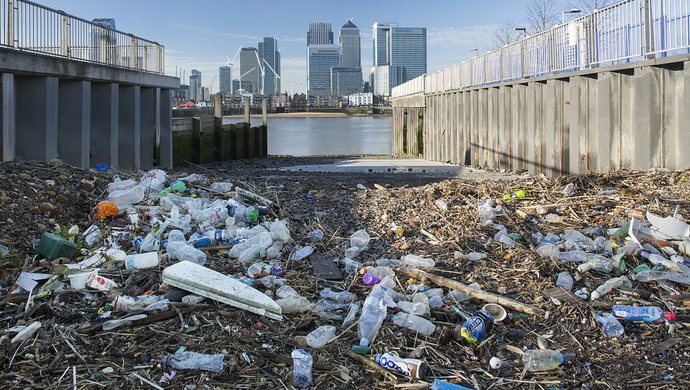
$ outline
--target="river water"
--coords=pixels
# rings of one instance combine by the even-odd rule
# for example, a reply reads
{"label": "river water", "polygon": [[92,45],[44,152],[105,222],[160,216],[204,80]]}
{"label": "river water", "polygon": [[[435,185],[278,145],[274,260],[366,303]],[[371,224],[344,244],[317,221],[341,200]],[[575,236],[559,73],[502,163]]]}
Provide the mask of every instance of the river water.
{"label": "river water", "polygon": [[[302,156],[325,155],[355,155],[359,154],[382,155],[390,155],[392,151],[392,117],[348,117],[326,118],[321,117],[279,118],[268,118],[268,155],[285,155]],[[251,126],[262,125],[262,119],[251,117]],[[235,123],[243,120],[239,118],[224,118],[224,123]]]}

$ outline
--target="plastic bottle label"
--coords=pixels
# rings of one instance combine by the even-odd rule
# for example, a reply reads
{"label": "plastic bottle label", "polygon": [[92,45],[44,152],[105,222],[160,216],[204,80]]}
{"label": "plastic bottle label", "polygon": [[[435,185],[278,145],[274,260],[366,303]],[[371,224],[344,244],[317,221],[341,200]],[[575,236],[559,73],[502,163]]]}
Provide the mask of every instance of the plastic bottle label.
{"label": "plastic bottle label", "polygon": [[388,353],[386,353],[379,356],[378,360],[380,365],[391,370],[399,371],[409,376],[416,378],[423,379],[420,372],[419,368],[423,362],[417,359],[402,359]]}

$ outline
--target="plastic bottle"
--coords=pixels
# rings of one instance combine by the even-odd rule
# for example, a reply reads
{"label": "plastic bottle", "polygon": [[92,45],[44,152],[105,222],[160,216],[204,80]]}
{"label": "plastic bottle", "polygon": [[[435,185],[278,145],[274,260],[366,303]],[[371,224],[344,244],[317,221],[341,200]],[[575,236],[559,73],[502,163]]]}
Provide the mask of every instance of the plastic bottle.
{"label": "plastic bottle", "polygon": [[302,297],[298,298],[287,298],[279,299],[275,301],[281,308],[283,314],[296,313],[302,313],[306,312],[309,308],[310,302],[305,298]]}
{"label": "plastic bottle", "polygon": [[435,204],[439,209],[443,210],[447,210],[447,204],[445,201],[441,199],[437,199],[435,202]]}
{"label": "plastic bottle", "polygon": [[648,260],[654,265],[661,264],[665,266],[669,271],[682,273],[690,276],[690,268],[684,265],[670,260],[660,255],[650,253],[646,251],[640,251],[635,254]]}
{"label": "plastic bottle", "polygon": [[410,254],[403,256],[401,260],[405,262],[408,266],[415,267],[426,268],[430,268],[435,266],[435,261],[431,259],[422,257],[415,255]]}
{"label": "plastic bottle", "polygon": [[382,366],[391,370],[399,371],[413,378],[424,379],[427,373],[428,367],[426,363],[418,359],[413,359],[401,358],[394,352],[389,353],[378,354],[375,359],[376,362]]}
{"label": "plastic bottle", "polygon": [[345,265],[345,271],[349,274],[357,271],[357,270],[360,266],[362,264],[348,257],[345,257],[342,261]]}
{"label": "plastic bottle", "polygon": [[102,327],[104,331],[108,331],[116,328],[120,326],[127,325],[131,324],[133,321],[148,317],[146,314],[139,314],[120,319],[113,320],[107,321],[103,323]]}
{"label": "plastic bottle", "polygon": [[325,325],[319,327],[313,331],[309,333],[306,337],[306,341],[309,346],[313,348],[319,348],[323,347],[326,343],[335,338],[336,332],[336,327],[331,325]]}
{"label": "plastic bottle", "polygon": [[344,291],[342,292],[335,292],[327,288],[320,292],[320,296],[323,298],[328,298],[333,300],[339,303],[350,303],[356,299],[356,295],[352,293]]}
{"label": "plastic bottle", "polygon": [[175,369],[196,369],[214,372],[220,372],[223,368],[223,362],[224,354],[215,354],[211,355],[193,352],[181,352],[170,356],[166,356],[163,361],[163,364]]}
{"label": "plastic bottle", "polygon": [[258,264],[263,267],[264,270],[268,271],[269,274],[272,275],[280,277],[284,277],[285,276],[285,272],[283,271],[281,267],[276,266],[272,266],[266,263],[262,262]]}
{"label": "plastic bottle", "polygon": [[429,298],[429,307],[432,308],[441,308],[443,305],[443,300],[441,296],[435,295]]}
{"label": "plastic bottle", "polygon": [[458,325],[453,332],[453,338],[459,342],[473,344],[484,338],[491,330],[493,326],[494,320],[488,312],[483,310],[475,311],[472,316],[461,325]]}
{"label": "plastic bottle", "polygon": [[413,314],[409,314],[404,312],[399,312],[392,317],[393,323],[399,326],[402,326],[419,333],[429,336],[435,331],[435,325],[428,320]]}
{"label": "plastic bottle", "polygon": [[428,388],[431,390],[475,390],[466,387],[451,383],[437,379],[435,379],[431,386]]}
{"label": "plastic bottle", "polygon": [[251,278],[262,278],[270,275],[269,272],[264,269],[260,264],[256,263],[253,263],[247,270],[247,276]]}
{"label": "plastic bottle", "polygon": [[[580,253],[585,253],[585,263],[578,266],[578,271],[585,272],[590,269],[607,273],[611,271],[613,267],[614,260],[599,255],[583,252]],[[573,253],[571,252],[564,252],[567,253]]]}
{"label": "plastic bottle", "polygon": [[213,182],[209,188],[213,191],[215,191],[225,193],[233,191],[234,186],[232,183],[226,182]]}
{"label": "plastic bottle", "polygon": [[454,259],[464,259],[472,261],[476,261],[487,258],[486,257],[486,255],[482,253],[472,252],[466,255],[458,251],[454,251]]}
{"label": "plastic bottle", "polygon": [[168,242],[166,249],[169,254],[174,258],[181,261],[189,261],[200,265],[204,265],[207,259],[205,253],[184,242],[174,241],[176,242]]}
{"label": "plastic bottle", "polygon": [[525,367],[531,372],[537,372],[555,369],[565,362],[565,356],[559,352],[547,349],[541,349],[539,350],[526,350],[522,357],[522,361]]}
{"label": "plastic bottle", "polygon": [[[446,296],[446,300],[449,301],[453,302],[453,300],[457,302],[458,303],[468,300],[472,298],[473,297],[461,291],[457,290],[453,290],[449,292],[450,293]],[[481,286],[476,282],[475,282],[467,286],[474,289],[482,291],[481,290]]]}
{"label": "plastic bottle", "polygon": [[573,279],[567,271],[566,271],[559,273],[559,274],[555,285],[563,288],[567,291],[571,291],[574,283]]}
{"label": "plastic bottle", "polygon": [[421,292],[421,293],[425,292],[429,290],[429,287],[425,285],[421,284],[412,284],[407,286],[407,291],[410,292]]}
{"label": "plastic bottle", "polygon": [[624,284],[628,287],[632,287],[631,283],[625,275],[620,277],[612,278],[608,280],[597,288],[596,290],[591,293],[590,300],[596,300],[603,296],[613,289],[623,286]]}
{"label": "plastic bottle", "polygon": [[430,314],[429,306],[424,304],[423,302],[419,302],[399,301],[397,304],[398,308],[406,313],[417,315],[424,318],[429,319],[431,315]]}
{"label": "plastic bottle", "polygon": [[213,240],[216,244],[220,243],[225,244],[229,243],[231,238],[227,230],[223,229],[213,229],[208,231],[203,235]]}
{"label": "plastic bottle", "polygon": [[642,282],[646,282],[658,280],[667,280],[686,285],[690,287],[690,276],[682,273],[669,271],[654,271],[651,270],[647,271],[641,271],[635,275],[635,280]]}
{"label": "plastic bottle", "polygon": [[624,329],[620,322],[610,313],[596,312],[595,317],[598,321],[602,327],[603,332],[610,337],[621,337],[624,333]]}
{"label": "plastic bottle", "polygon": [[314,242],[319,241],[323,238],[324,234],[322,233],[324,232],[319,229],[317,229],[313,231],[309,233],[308,233],[305,239],[310,242]]}
{"label": "plastic bottle", "polygon": [[614,305],[612,308],[612,313],[615,317],[630,321],[642,321],[650,323],[662,323],[666,320],[675,321],[675,314],[670,312],[664,312],[657,307],[639,307],[619,305]]}
{"label": "plastic bottle", "polygon": [[286,285],[281,287],[276,290],[276,295],[280,298],[300,298],[301,296],[290,286]]}
{"label": "plastic bottle", "polygon": [[303,388],[309,387],[312,381],[312,369],[313,359],[311,355],[302,349],[298,349],[293,351],[291,355],[293,359],[293,380],[296,386]]}
{"label": "plastic bottle", "polygon": [[370,240],[369,234],[364,230],[361,229],[356,232],[350,237],[350,241],[351,247],[345,251],[345,257],[352,258],[358,255],[361,251],[365,249],[368,244]]}
{"label": "plastic bottle", "polygon": [[380,278],[379,278],[371,273],[367,273],[363,275],[363,279],[364,283],[371,286],[372,285],[374,285],[380,282]]}
{"label": "plastic bottle", "polygon": [[393,281],[387,276],[383,281],[375,285],[364,302],[358,325],[358,334],[361,346],[369,346],[369,342],[375,337],[382,323],[386,316],[387,308],[388,291],[389,287],[393,285]]}
{"label": "plastic bottle", "polygon": [[111,192],[106,199],[111,202],[117,206],[119,210],[123,209],[130,205],[136,204],[140,202],[144,199],[145,195],[145,188],[142,186],[136,186],[129,189],[123,190],[119,190]]}
{"label": "plastic bottle", "polygon": [[357,301],[352,304],[342,324],[342,328],[346,329],[347,328],[351,326],[354,322],[356,317],[356,315],[359,311],[361,307],[361,301]]}
{"label": "plastic bottle", "polygon": [[127,256],[124,263],[127,269],[131,269],[135,268],[140,269],[155,267],[159,264],[160,258],[157,252],[149,252],[133,255]]}

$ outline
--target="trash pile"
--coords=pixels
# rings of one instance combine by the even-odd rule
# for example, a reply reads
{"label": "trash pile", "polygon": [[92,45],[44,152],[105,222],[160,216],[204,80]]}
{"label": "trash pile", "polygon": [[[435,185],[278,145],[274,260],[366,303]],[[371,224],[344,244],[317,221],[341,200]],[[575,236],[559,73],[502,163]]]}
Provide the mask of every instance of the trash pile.
{"label": "trash pile", "polygon": [[611,172],[553,179],[525,175],[497,180],[447,180],[425,185],[386,186],[387,174],[367,178],[381,184],[363,185],[354,174],[348,183],[324,180],[321,187],[304,188],[305,176],[263,177],[258,173],[198,167],[197,172],[166,171],[130,172],[86,171],[58,163],[1,163],[0,209],[7,217],[0,240],[3,279],[1,348],[3,388],[59,387],[194,388],[389,388],[478,389],[509,386],[513,388],[688,387],[687,354],[690,319],[690,224],[689,171]]}

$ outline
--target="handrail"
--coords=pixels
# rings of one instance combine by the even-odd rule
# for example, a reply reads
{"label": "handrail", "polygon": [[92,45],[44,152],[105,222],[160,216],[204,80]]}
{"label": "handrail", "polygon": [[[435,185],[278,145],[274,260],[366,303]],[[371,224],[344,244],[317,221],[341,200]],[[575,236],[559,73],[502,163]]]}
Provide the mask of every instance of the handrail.
{"label": "handrail", "polygon": [[[453,90],[585,69],[597,66],[605,66],[642,60],[648,58],[688,53],[690,48],[690,0],[624,0],[601,10],[597,10],[564,24],[552,28],[433,74],[420,76],[392,89],[392,98],[425,93],[436,93]],[[453,80],[440,87],[437,80]]]}
{"label": "handrail", "polygon": [[0,41],[0,46],[52,56],[137,70],[151,73],[164,74],[164,46],[157,43],[100,25],[26,0],[0,0]]}

